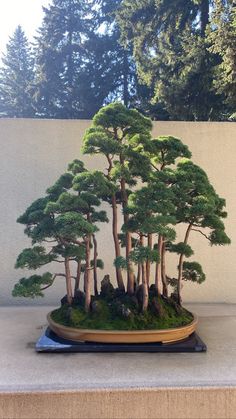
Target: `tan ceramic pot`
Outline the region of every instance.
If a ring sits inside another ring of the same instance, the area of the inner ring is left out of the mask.
[[[170,329],[154,330],[136,330],[132,331],[122,330],[107,330],[85,329],[79,329],[62,325],[52,320],[50,312],[47,317],[50,328],[54,332],[59,336],[63,338],[79,342],[84,341],[106,343],[145,343],[158,342],[167,343],[179,341],[184,339],[191,335],[196,329],[198,321],[197,317],[195,315],[192,322],[185,326]]]

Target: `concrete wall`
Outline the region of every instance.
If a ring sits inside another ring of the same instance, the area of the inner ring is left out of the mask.
[[[29,300],[11,298],[11,292],[12,288],[17,279],[23,276],[28,272],[14,270],[14,265],[17,255],[22,249],[30,244],[28,239],[23,235],[23,226],[16,223],[16,219],[34,199],[42,196],[46,188],[51,185],[66,168],[68,163],[75,158],[83,158],[88,168],[102,168],[102,158],[97,157],[81,156],[80,150],[82,137],[86,128],[90,125],[90,121],[6,119],[0,119],[0,139],[1,143],[0,166],[0,233],[1,262],[0,281],[0,304],[32,304]],[[229,214],[226,224],[226,229],[232,240],[231,246],[211,248],[206,240],[197,233],[192,233],[191,243],[195,251],[194,260],[201,262],[208,279],[201,286],[190,284],[185,285],[183,293],[185,302],[219,302],[236,303],[236,263],[235,259],[236,251],[236,171],[235,167],[236,145],[236,123],[176,122],[155,122],[154,127],[154,135],[170,134],[181,138],[190,148],[193,154],[193,160],[206,171],[217,192],[227,200],[227,210]],[[113,251],[109,225],[105,225],[99,235],[100,248],[104,246],[104,259],[106,267],[105,272],[112,270]],[[44,299],[36,299],[35,304],[57,304],[58,300],[64,293],[64,286],[63,279],[58,279],[58,285],[48,291]],[[170,273],[172,274],[177,264],[176,258],[170,257]],[[184,232],[180,232],[180,240]]]

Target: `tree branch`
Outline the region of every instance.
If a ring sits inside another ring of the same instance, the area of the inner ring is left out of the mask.
[[[165,167],[166,163],[165,162],[165,154],[163,150],[161,150],[161,156],[162,160],[161,169],[160,168],[161,172]]]
[[[79,240],[72,239],[68,240],[63,238],[60,238],[61,243],[65,245],[73,243],[74,244],[76,244],[80,246],[85,246],[85,243],[83,242],[77,241]]]
[[[57,277],[59,276],[66,277],[66,275],[61,273],[57,273],[56,275],[55,273],[52,279],[52,282],[48,285],[40,289],[40,291],[43,291],[51,287],[53,284],[56,278]]]
[[[204,233],[200,230],[196,229],[192,229],[192,231],[194,231],[198,232],[202,235],[209,241],[211,242],[210,238]]]
[[[158,172],[160,171],[154,164],[150,162],[151,166]]]
[[[111,170],[113,167],[112,159],[109,154],[106,154],[106,157],[108,161],[109,165],[108,170],[107,168],[108,174],[108,179],[110,179],[110,174]]]

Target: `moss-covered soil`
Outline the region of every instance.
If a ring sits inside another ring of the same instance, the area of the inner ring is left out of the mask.
[[[107,296],[101,295],[92,298],[91,309],[91,313],[86,313],[84,309],[84,294],[79,291],[71,307],[63,299],[61,307],[53,311],[51,316],[54,321],[63,325],[78,328],[112,330],[140,330],[163,329],[173,328],[183,326],[191,323],[193,319],[193,315],[170,298],[166,299],[161,296],[156,296],[149,292],[149,303],[148,310],[143,314],[141,308],[141,303],[135,295],[131,297],[126,294]]]

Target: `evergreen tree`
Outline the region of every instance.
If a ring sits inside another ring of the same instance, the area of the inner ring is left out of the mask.
[[[175,235],[173,235],[173,228],[168,226],[169,223],[176,224],[175,210],[171,214],[171,206],[170,204],[174,202],[174,197],[169,188],[169,178],[172,179],[173,173],[169,166],[176,164],[180,157],[191,158],[191,153],[187,146],[182,143],[179,139],[171,136],[161,136],[144,145],[144,152],[152,162],[152,172],[149,181],[149,188],[156,191],[155,198],[163,201],[164,206],[160,206],[160,202],[158,205],[159,211],[163,216],[160,224],[154,233],[158,233],[157,249],[161,260],[156,262],[155,283],[157,291],[160,287],[160,281],[162,282],[163,294],[166,298],[168,295],[167,279],[166,268],[166,244],[168,240],[172,240]],[[174,215],[174,219],[170,220]],[[169,205],[168,202],[168,196],[169,198]]]
[[[192,231],[199,233],[207,239],[211,245],[222,245],[229,244],[230,240],[226,234],[222,218],[228,216],[224,209],[225,200],[219,197],[210,183],[206,174],[203,170],[189,160],[191,154],[187,147],[177,138],[164,136],[144,143],[140,152],[150,159],[152,168],[147,185],[129,196],[128,209],[130,216],[125,228],[140,235],[141,240],[137,242],[137,248],[134,255],[137,261],[141,263],[145,286],[148,285],[148,264],[152,261],[156,261],[155,282],[156,291],[160,294],[160,279],[162,283],[162,294],[168,298],[168,283],[175,288],[175,296],[179,304],[181,304],[181,296],[182,280],[189,280],[200,283],[206,279],[200,264],[194,261],[187,262],[183,259],[193,256],[193,251],[189,245],[189,236]],[[166,271],[166,251],[178,254],[178,277],[174,279],[169,277]],[[176,234],[174,228],[175,224],[187,224],[187,226],[183,242],[175,243]],[[153,240],[149,241],[150,236],[158,236],[158,240],[153,247]],[[147,248],[143,247],[144,237],[148,237]],[[146,255],[146,267],[143,269],[144,255]],[[156,255],[152,255],[152,249],[157,251]],[[147,298],[144,293],[144,299],[147,305]],[[176,168],[170,167],[178,162]]]
[[[104,42],[106,51],[106,58],[103,66],[104,70],[111,77],[107,79],[110,80],[110,85],[109,94],[106,99],[106,102],[111,102],[117,100],[122,100],[125,106],[133,105],[137,95],[137,78],[135,65],[132,56],[132,52],[131,48],[124,48],[120,42],[120,30],[116,20],[116,13],[120,6],[122,0],[116,0],[111,2],[106,0],[98,0],[97,32],[103,33],[100,37],[101,41]],[[97,54],[97,50],[95,48],[95,55],[98,59],[100,54]]]
[[[115,256],[120,260],[121,252],[118,234],[118,219],[117,204],[122,204],[124,221],[125,225],[129,219],[129,215],[126,210],[128,203],[128,196],[130,192],[130,188],[136,184],[136,180],[138,176],[144,179],[149,169],[149,162],[141,155],[136,147],[142,142],[150,140],[150,133],[152,126],[151,121],[143,116],[135,110],[127,109],[120,103],[113,103],[101,109],[94,117],[92,127],[88,129],[84,137],[83,153],[88,154],[101,154],[105,156],[108,164],[107,171],[104,175],[110,183],[110,189],[111,193],[109,198],[112,208],[113,217],[112,226],[112,230],[115,249]],[[128,265],[128,291],[131,295],[134,291],[134,277],[131,260],[129,260],[129,255],[132,249],[132,238],[130,233],[127,229],[125,241],[126,253],[126,258]],[[121,290],[124,290],[124,283],[121,270],[121,266],[116,265],[116,274],[118,286]]]
[[[102,173],[97,171],[93,172],[88,172],[86,171],[75,176],[73,183],[73,188],[78,192],[79,198],[82,204],[81,209],[87,223],[94,227],[89,230],[84,238],[85,248],[85,276],[84,280],[85,298],[85,307],[86,311],[90,311],[91,297],[91,265],[94,273],[94,294],[98,296],[97,266],[98,268],[97,253],[97,242],[95,236],[95,232],[99,230],[94,224],[98,222],[109,222],[105,211],[98,211],[96,208],[100,206],[101,200],[99,197],[109,193],[109,186],[104,178]],[[93,264],[91,260],[91,250],[92,242],[93,241],[94,253]]]
[[[34,117],[34,110],[32,105],[31,90],[34,76],[32,52],[24,32],[20,25],[18,26],[7,44],[7,50],[3,57],[2,61],[3,65],[0,69],[0,117]]]
[[[131,48],[125,49],[120,42],[120,31],[115,19],[115,14],[122,0],[111,2],[104,0],[87,0],[83,2],[79,0],[53,0],[52,5],[44,9],[44,19],[37,38],[36,49],[36,85],[34,94],[38,116],[60,118],[92,118],[102,105],[115,100],[121,100],[127,106],[134,106],[142,110],[142,101],[146,100],[147,92],[139,85]]]
[[[156,1],[150,0],[143,2],[125,0],[118,15],[118,21],[120,25],[124,44],[132,43],[134,50],[134,55],[140,79],[148,86],[153,88],[153,94],[152,103],[158,103],[166,109],[172,119],[197,120],[217,119],[222,105],[221,96],[216,94],[213,89],[213,67],[215,63],[214,58],[207,48],[206,35],[206,29],[209,22],[210,10],[210,0],[192,1]]]
[[[48,188],[46,196],[37,200],[30,205],[22,216],[18,218],[18,222],[26,226],[25,232],[32,241],[32,247],[24,249],[17,258],[16,268],[25,268],[34,270],[53,262],[64,265],[64,271],[54,274],[47,272],[41,275],[32,275],[27,278],[21,278],[14,288],[13,296],[26,296],[30,297],[43,296],[43,291],[51,286],[57,277],[64,277],[66,281],[67,301],[70,306],[79,288],[82,269],[84,273],[85,305],[85,311],[90,311],[91,295],[91,271],[94,271],[94,286],[95,296],[97,292],[97,268],[103,266],[102,262],[97,257],[97,244],[95,234],[98,230],[96,223],[108,221],[105,211],[98,211],[97,209],[101,202],[96,193],[104,193],[104,182],[99,181],[103,175],[98,172],[91,173],[86,170],[82,162],[76,160],[68,166],[69,171],[62,175],[52,187]],[[71,267],[72,263],[77,265],[76,276],[72,276]],[[94,257],[91,258],[91,247],[94,247]],[[74,293],[71,279],[75,280]],[[76,195],[74,190],[78,191]]]
[[[107,0],[97,0],[98,8],[98,32],[104,32],[100,39],[106,43],[106,52],[107,60],[103,56],[104,64],[104,68],[107,74],[106,79],[109,73],[111,82],[109,93],[104,103],[109,103],[116,100],[122,101],[125,106],[134,108],[145,114],[153,119],[168,119],[168,115],[162,106],[151,103],[152,88],[142,83],[139,78],[135,61],[133,57],[133,48],[132,44],[122,45],[121,38],[120,28],[116,16],[122,4],[122,0],[109,1]],[[95,59],[99,61],[99,55],[95,49]]]
[[[173,198],[171,190],[167,188],[166,184],[158,179],[154,181],[155,175],[150,183],[149,181],[148,185],[135,192],[129,196],[128,205],[127,209],[130,216],[127,224],[122,227],[138,235],[134,248],[130,255],[131,260],[138,263],[138,268],[137,283],[139,284],[141,276],[142,278],[143,304],[143,310],[147,309],[148,301],[148,290],[150,286],[151,278],[151,263],[156,263],[155,284],[157,294],[161,295],[160,280],[160,262],[162,258],[162,242],[164,237],[174,240],[175,236],[175,231],[167,225],[171,224],[175,224],[175,218],[171,214],[174,210],[172,202]],[[158,234],[158,245],[153,247],[153,238]],[[163,280],[163,295],[167,296],[167,287]]]
[[[190,160],[191,154],[188,148],[177,138],[170,136],[151,138],[152,121],[135,110],[128,109],[122,104],[117,102],[102,108],[94,117],[92,125],[85,133],[83,148],[84,154],[99,154],[105,157],[107,163],[103,172],[86,170],[82,162],[76,159],[69,166],[67,172],[60,177],[54,185],[47,190],[46,196],[34,202],[17,221],[26,226],[25,232],[32,241],[32,247],[23,250],[17,259],[16,268],[36,269],[54,262],[64,265],[64,271],[56,273],[46,272],[41,275],[32,275],[28,278],[21,278],[13,290],[13,295],[30,297],[41,296],[44,289],[50,287],[58,276],[64,277],[66,281],[67,296],[62,300],[62,310],[73,324],[81,325],[81,321],[95,319],[97,315],[102,320],[108,316],[112,323],[115,318],[127,320],[129,328],[137,316],[142,327],[149,328],[150,313],[161,318],[175,313],[179,316],[184,310],[181,306],[181,290],[183,281],[203,282],[206,276],[198,262],[185,260],[193,255],[193,251],[189,244],[190,233],[194,232],[206,238],[211,245],[225,245],[230,243],[222,219],[226,218],[225,200],[218,196],[204,171]],[[101,284],[101,291],[99,295],[97,269],[103,267],[102,261],[98,259],[98,244],[96,239],[97,223],[108,221],[105,211],[98,209],[102,201],[108,202],[112,208],[112,233],[115,251],[115,266],[118,288],[115,290],[106,274]],[[171,278],[168,274],[166,264],[166,252],[176,253],[178,261],[176,278]],[[174,226],[179,224],[186,226],[183,241],[175,243],[176,235]],[[81,273],[84,273],[84,294],[79,291]],[[118,214],[118,207],[123,218],[123,223],[119,235]],[[155,264],[155,276],[151,285],[151,263]],[[74,308],[82,317],[76,320],[72,318]],[[169,298],[168,291],[168,284],[174,288],[174,292]],[[92,273],[93,271],[94,296],[91,295]],[[122,270],[127,270],[127,282],[125,283]],[[76,275],[72,274],[71,268],[75,263]],[[71,279],[75,280],[74,294]],[[120,247],[126,248],[123,255]],[[137,187],[140,180],[142,185]]]
[[[208,36],[210,45],[210,51],[214,53],[219,59],[215,67],[214,87],[219,94],[223,95],[225,103],[225,107],[224,116],[226,117],[236,113],[236,52],[235,48],[236,40],[236,6],[234,0],[228,0],[224,2],[216,0],[215,5],[212,22],[213,30],[208,32]]]
[[[36,86],[34,94],[37,108],[38,115],[43,117],[64,118],[79,118],[84,111],[83,97],[81,97],[80,90],[81,81],[80,76],[84,71],[84,65],[87,58],[84,42],[88,38],[88,34],[93,30],[93,15],[92,2],[88,0],[86,2],[79,0],[53,0],[51,4],[47,8],[43,8],[44,12],[44,16],[42,26],[39,30],[35,49],[36,53]]]
[[[196,274],[200,275],[200,283],[203,273],[201,267],[195,262],[184,263],[184,256],[190,257],[193,253],[188,244],[189,238],[191,231],[198,232],[208,240],[211,245],[225,245],[230,244],[230,240],[226,234],[224,225],[222,221],[227,215],[224,209],[225,205],[225,200],[219,197],[210,183],[206,173],[198,166],[186,159],[181,161],[178,165],[174,175],[175,176],[172,188],[175,198],[175,202],[176,206],[175,215],[178,223],[183,223],[188,225],[185,233],[184,240],[173,248],[172,250],[179,254],[177,288],[177,294],[178,302],[181,303],[181,284],[183,279],[187,280],[190,279],[196,280]],[[203,231],[207,228],[207,234]]]

